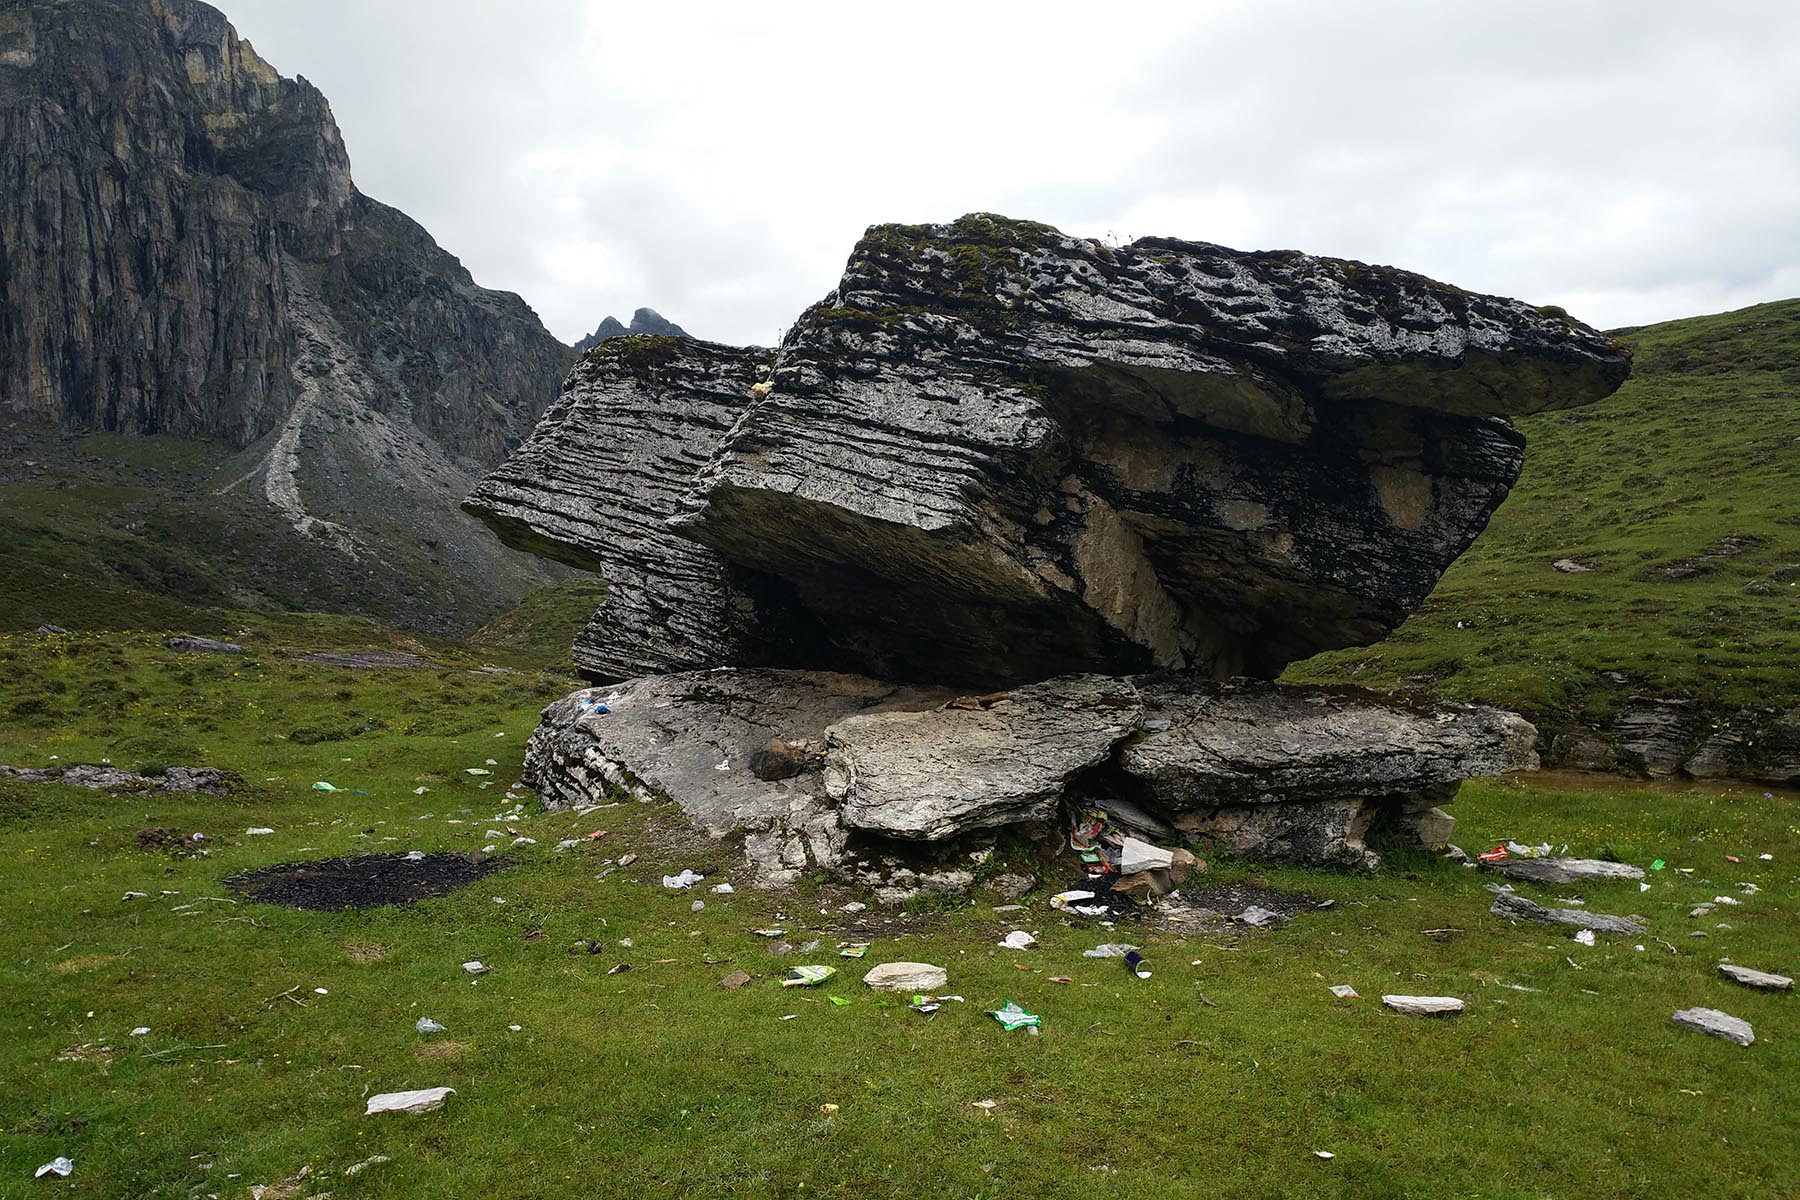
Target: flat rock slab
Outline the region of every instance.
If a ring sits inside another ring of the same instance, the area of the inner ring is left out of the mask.
[[[454,1094],[455,1090],[447,1086],[390,1093],[377,1094],[368,1098],[365,1115],[393,1112],[402,1113],[422,1113],[441,1108],[449,1095]]]
[[[238,644],[199,636],[179,635],[168,639],[166,645],[171,649],[181,653],[204,653],[237,655],[245,652],[245,648]]]
[[[235,777],[221,769],[202,767],[168,767],[159,775],[146,775],[107,765],[80,764],[53,768],[29,768],[0,766],[0,778],[9,778],[27,782],[47,782],[91,789],[118,792],[147,792],[151,791],[193,793],[224,797],[231,793]]]
[[[1443,1016],[1459,1014],[1465,1010],[1465,1002],[1459,998],[1439,996],[1415,996],[1390,994],[1382,997],[1383,1005],[1395,1011],[1411,1015],[1432,1016]]]
[[[904,839],[940,840],[968,831],[1052,818],[1074,776],[1107,760],[1117,745],[1137,729],[1141,711],[1136,690],[1128,680],[1086,676],[1053,680],[1017,690],[986,709],[942,708],[924,712],[894,712],[846,718],[827,732],[826,789],[842,806],[842,821],[852,828]]]
[[[1670,1020],[1678,1026],[1725,1039],[1741,1046],[1749,1046],[1755,1041],[1753,1029],[1749,1022],[1715,1009],[1697,1007],[1676,1011]]]
[[[1718,968],[1721,975],[1740,984],[1761,990],[1780,991],[1793,990],[1793,978],[1782,975],[1764,972],[1730,963],[1721,962]]]
[[[875,966],[865,976],[863,982],[873,989],[911,992],[933,992],[947,985],[947,970],[943,967],[913,962],[896,962]]]
[[[1546,924],[1562,925],[1612,934],[1628,936],[1642,935],[1647,929],[1644,925],[1632,919],[1574,909],[1547,908],[1523,897],[1508,893],[1497,896],[1489,912],[1494,915]]]
[[[1359,691],[1157,677],[1069,676],[981,697],[830,672],[745,668],[659,675],[577,692],[545,708],[528,746],[523,778],[552,808],[602,803],[623,796],[673,803],[713,837],[745,833],[745,849],[765,886],[791,883],[808,868],[840,869],[852,851],[898,861],[930,847],[1011,825],[1053,820],[1063,804],[1105,804],[1093,798],[1129,793],[1138,825],[1181,831],[1206,846],[1255,858],[1311,864],[1370,861],[1361,838],[1376,820],[1389,818],[1416,837],[1452,819],[1433,806],[1453,795],[1459,771],[1486,773],[1534,765],[1532,726],[1509,713],[1460,705],[1419,705]],[[774,744],[794,752],[769,770]],[[1165,862],[1145,849],[1138,859]]]
[[[1511,858],[1491,863],[1480,863],[1483,868],[1513,879],[1549,885],[1559,885],[1581,882],[1640,881],[1646,876],[1643,869],[1632,865],[1603,860],[1560,857]]]

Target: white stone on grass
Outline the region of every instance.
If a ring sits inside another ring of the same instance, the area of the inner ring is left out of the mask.
[[[1739,984],[1758,989],[1776,991],[1787,991],[1793,989],[1793,978],[1760,971],[1721,961],[1718,968],[1721,974]]]
[[[1751,1023],[1718,1010],[1700,1007],[1676,1011],[1671,1018],[1676,1025],[1731,1041],[1740,1046],[1749,1046],[1755,1041]]]
[[[1459,998],[1439,996],[1414,996],[1389,994],[1382,997],[1383,1005],[1393,1010],[1411,1015],[1434,1016],[1459,1014],[1464,1011],[1465,1003]]]
[[[896,962],[875,966],[864,976],[864,983],[873,989],[909,992],[933,992],[947,985],[947,970],[943,967],[913,962]]]
[[[432,1088],[380,1094],[369,1097],[364,1115],[373,1115],[386,1112],[423,1113],[442,1107],[448,1095],[454,1094],[455,1089],[447,1087]]]

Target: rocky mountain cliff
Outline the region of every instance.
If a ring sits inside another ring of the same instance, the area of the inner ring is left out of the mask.
[[[629,326],[608,315],[593,332],[575,343],[574,350],[578,355],[605,341],[632,335],[649,335],[682,338],[691,338],[689,333],[651,308],[639,307],[634,313]]]
[[[31,0],[0,10],[0,412],[11,420],[70,429],[222,439],[240,452],[212,486],[274,507],[294,531],[377,573],[441,566],[452,580],[443,610],[379,614],[450,628],[492,611],[554,573],[497,546],[455,506],[475,478],[517,444],[555,393],[571,357],[518,296],[484,289],[411,218],[356,191],[346,149],[324,96],[304,79],[282,78],[212,7],[190,0]]]

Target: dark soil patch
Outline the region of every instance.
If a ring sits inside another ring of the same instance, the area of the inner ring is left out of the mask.
[[[412,861],[404,854],[352,856],[280,864],[230,877],[226,883],[252,900],[312,911],[359,909],[392,904],[410,904],[464,887],[503,867],[504,861],[494,857],[478,863],[461,854],[440,851]]]

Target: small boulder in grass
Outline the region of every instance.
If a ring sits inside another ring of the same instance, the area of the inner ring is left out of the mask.
[[[1393,1010],[1411,1015],[1430,1016],[1447,1016],[1463,1013],[1466,1004],[1460,998],[1435,996],[1384,995],[1381,1003]]]
[[[1721,962],[1718,968],[1721,975],[1742,985],[1762,990],[1777,991],[1792,991],[1794,982],[1791,977],[1760,971],[1726,962]]]
[[[391,1112],[406,1113],[421,1113],[435,1110],[442,1107],[448,1095],[453,1094],[455,1089],[447,1087],[431,1088],[380,1094],[368,1098],[365,1115]]]
[[[1696,1007],[1676,1011],[1671,1019],[1678,1026],[1727,1040],[1741,1046],[1749,1046],[1755,1041],[1753,1029],[1749,1022],[1714,1009]]]
[[[947,972],[945,968],[928,964],[909,962],[898,962],[879,965],[871,969],[864,977],[865,984],[873,989],[909,992],[933,992],[947,985]]]

